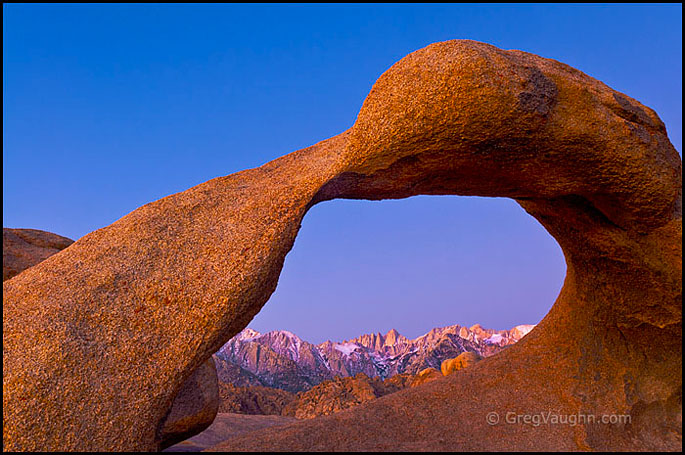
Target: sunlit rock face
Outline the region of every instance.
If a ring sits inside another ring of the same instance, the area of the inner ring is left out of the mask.
[[[324,415],[329,415],[365,403],[372,401],[388,392],[386,385],[379,378],[370,378],[362,372],[352,377],[337,377],[332,380],[325,381],[305,392],[298,394],[297,400],[293,400],[283,411],[283,415],[289,415],[301,419],[306,419]]]
[[[454,375],[384,397],[343,412],[261,432],[261,438],[238,436],[228,441],[223,450],[476,450],[681,449],[682,332],[682,186],[680,157],[668,139],[664,125],[651,109],[562,63],[518,51],[505,51],[474,41],[449,41],[430,45],[404,58],[378,78],[351,129],[334,137],[256,168],[213,180],[146,205],[3,283],[3,442],[5,450],[156,450],[156,432],[182,385],[192,372],[249,322],[273,293],[284,261],[307,210],[316,203],[337,198],[383,199],[428,194],[512,197],[559,242],[567,262],[567,275],[561,293],[547,316],[521,342]],[[629,415],[631,423],[609,424],[589,420],[577,425],[527,425],[506,422],[506,416],[551,412],[563,415]],[[501,414],[498,423],[485,419],[492,411]]]
[[[454,358],[445,360],[441,364],[441,373],[446,376],[455,372],[461,370],[474,364],[482,360],[482,357],[475,353],[471,352],[465,352]]]
[[[167,447],[202,431],[210,425],[216,416],[219,402],[217,374],[214,360],[210,358],[198,368],[184,383],[175,398],[172,406],[159,429],[158,440],[161,447]],[[72,244],[73,240],[50,232],[32,229],[19,229],[3,228],[3,281],[14,276],[30,267],[35,265]]]
[[[418,373],[410,384],[410,387],[414,387],[442,378],[443,375],[435,368],[430,367],[422,370]]]

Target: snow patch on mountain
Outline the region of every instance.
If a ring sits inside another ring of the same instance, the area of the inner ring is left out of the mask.
[[[536,325],[519,325],[513,328],[512,331],[514,331],[518,333],[520,338],[521,338],[529,333],[535,326]]]
[[[491,336],[483,340],[486,344],[500,344],[503,340],[504,338],[499,334],[494,334]]]
[[[352,343],[347,342],[349,343],[341,343],[343,344],[335,343],[333,346],[336,350],[348,356],[353,352],[359,347],[359,345]]]
[[[246,328],[243,330],[237,335],[233,338],[242,341],[250,341],[255,338],[261,336],[261,333],[255,330],[248,328]]]

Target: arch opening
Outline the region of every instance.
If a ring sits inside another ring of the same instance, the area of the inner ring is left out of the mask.
[[[393,328],[412,339],[436,327],[455,324],[469,326],[476,324],[501,331],[522,324],[536,324],[546,315],[561,290],[566,269],[563,254],[557,243],[537,221],[526,213],[512,199],[450,196],[415,196],[398,200],[368,201],[339,199],[312,207],[305,217],[294,245],[286,257],[276,290],[248,326],[260,332],[288,330],[313,343],[350,339],[365,333],[386,332]]]
[[[565,261],[560,247],[541,225],[509,198],[419,196],[385,201],[335,200],[310,209],[286,258],[276,291],[246,328],[223,346],[213,357],[217,366],[222,412],[306,418],[337,412],[455,371],[444,365],[468,354],[477,360],[497,354],[520,340],[546,315],[559,293],[565,274]]]

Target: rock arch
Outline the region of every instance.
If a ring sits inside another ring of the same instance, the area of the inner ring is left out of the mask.
[[[557,449],[680,448],[681,441],[682,219],[681,159],[667,138],[664,125],[651,109],[564,64],[518,51],[505,51],[474,41],[448,41],[428,46],[405,57],[379,78],[366,100],[353,127],[339,135],[256,168],[206,182],[188,190],[145,205],[3,284],[3,443],[5,450],[155,450],[159,443],[155,434],[184,380],[223,343],[247,325],[274,291],[285,256],[293,243],[304,214],[313,204],[335,198],[400,198],[420,194],[448,194],[511,197],[539,221],[559,243],[567,260],[567,275],[561,293],[547,317],[519,344],[462,372],[357,409],[271,431],[259,448],[322,449]],[[503,423],[488,425],[487,413],[503,413],[628,414],[632,422],[622,426],[592,423],[536,427]],[[257,440],[232,438],[229,448],[256,448]]]

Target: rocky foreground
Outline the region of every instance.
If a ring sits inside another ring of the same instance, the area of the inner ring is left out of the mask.
[[[458,357],[442,361],[441,371],[429,367],[414,375],[410,373],[398,374],[384,380],[369,377],[362,372],[353,377],[337,377],[332,380],[324,381],[307,391],[296,394],[281,390],[265,387],[237,387],[220,382],[220,396],[221,402],[217,419],[202,433],[167,449],[167,451],[195,451],[216,448],[220,450],[231,438],[251,431],[251,437],[258,439],[262,437],[258,432],[263,428],[291,423],[293,416],[297,419],[307,419],[334,414],[366,403],[409,387],[416,387],[462,370],[475,364],[483,359],[477,354],[472,352],[463,352]],[[270,420],[254,419],[255,415],[267,415],[274,418]],[[241,415],[245,415],[245,421],[240,420]],[[232,426],[226,427],[227,419]]]
[[[219,413],[216,417],[211,425],[203,432],[189,439],[164,450],[164,452],[198,452],[212,447],[233,437],[245,434],[253,434],[265,428],[281,426],[293,422],[294,418],[290,417],[255,415],[249,415],[225,413]]]
[[[89,234],[44,261],[3,282],[3,449],[13,451],[155,451],[165,444],[162,431],[185,384],[218,349],[247,326],[275,290],[282,266],[308,210],[315,204],[337,198],[382,199],[428,194],[511,197],[558,241],[566,259],[567,273],[561,293],[545,318],[518,343],[459,372],[328,415],[261,430],[258,440],[246,433],[229,439],[220,450],[388,450],[490,450],[682,450],[682,162],[656,112],[570,66],[550,59],[467,40],[434,43],[403,58],[377,79],[350,130],[255,168],[215,179],[143,206],[110,225]],[[526,419],[551,413],[558,417],[588,416],[578,424],[528,425]],[[211,367],[201,374],[213,379]],[[605,422],[603,416],[625,418]]]

